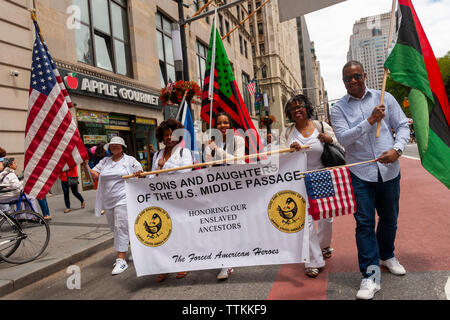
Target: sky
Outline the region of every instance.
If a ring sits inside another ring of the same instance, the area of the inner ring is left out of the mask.
[[[321,70],[329,100],[339,99],[347,92],[341,79],[341,70],[346,61],[347,54],[349,47],[349,40],[353,30],[353,24],[361,18],[391,11],[392,5],[392,0],[348,0],[333,6],[305,15],[310,38],[314,42],[316,55],[320,62]],[[412,0],[413,5],[436,57],[443,57],[450,49],[450,0]]]

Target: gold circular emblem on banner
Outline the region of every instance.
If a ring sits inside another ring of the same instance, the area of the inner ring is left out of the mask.
[[[285,191],[281,191],[274,195],[270,201],[268,207],[268,217],[272,224],[279,230],[286,233],[296,233],[304,228],[305,221],[306,201],[300,194],[294,191],[286,190]]]
[[[140,242],[147,246],[154,247],[160,246],[165,243],[168,239],[172,231],[172,223],[171,219],[169,215],[164,209],[157,207],[148,207],[139,213],[137,217],[135,222],[134,229],[136,236]]]

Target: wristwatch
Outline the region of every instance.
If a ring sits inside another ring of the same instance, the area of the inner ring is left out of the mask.
[[[399,156],[399,157],[402,156],[403,151],[399,148],[397,147],[395,148],[393,148],[397,153]]]

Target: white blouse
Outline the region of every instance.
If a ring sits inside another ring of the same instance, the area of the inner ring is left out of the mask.
[[[319,131],[315,128],[311,136],[305,137],[295,128],[294,128],[289,145],[293,143],[293,142],[297,142],[301,145],[309,145],[311,148],[306,150],[307,160],[307,170],[314,170],[324,168],[324,166],[321,160],[321,156],[323,152],[323,143],[318,139]]]
[[[189,149],[185,148],[180,149],[180,146],[175,146],[169,159],[165,162],[164,166],[160,169],[158,166],[158,162],[163,156],[165,148],[162,149],[155,154],[153,158],[152,171],[156,171],[156,170],[176,168],[178,167],[192,165],[193,161],[192,155]],[[170,172],[168,173],[183,172],[188,172],[193,169],[184,169],[177,171]],[[155,175],[150,175],[151,177]]]
[[[135,172],[143,170],[141,165],[133,156],[124,155],[120,160],[116,162],[110,157],[105,157],[92,169],[100,174],[99,179],[96,197],[96,215],[100,215],[98,211],[105,209],[111,209],[121,205],[126,205],[125,181],[122,176],[133,174]]]

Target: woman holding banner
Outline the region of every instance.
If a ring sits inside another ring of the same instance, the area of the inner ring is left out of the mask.
[[[129,242],[128,220],[126,203],[125,182],[122,176],[133,174],[137,176],[143,171],[140,163],[133,157],[125,154],[126,148],[125,142],[121,137],[115,136],[110,142],[104,145],[104,150],[109,150],[112,156],[103,158],[90,172],[94,180],[98,180],[98,187],[96,195],[96,200],[95,215],[99,217],[104,209],[110,229],[114,232],[114,247],[117,252],[117,256],[112,275],[116,275],[125,271],[128,267],[125,257],[128,250]]]
[[[183,129],[184,127],[180,122],[174,119],[169,119],[162,122],[156,129],[156,138],[158,143],[162,143],[166,146],[153,155],[152,171],[160,170],[192,165],[193,161],[192,155],[189,149],[182,147],[182,136],[177,140],[172,138],[173,133],[178,129]],[[160,274],[157,279],[158,283],[164,281],[170,275],[167,273],[165,274]],[[187,274],[187,272],[178,272],[176,278],[179,279],[184,278]],[[191,171],[191,169],[183,169],[176,172],[186,172]]]
[[[227,140],[227,130],[233,130],[233,121],[230,115],[225,112],[220,112],[213,115],[214,124],[214,128],[220,132],[217,138],[212,137],[205,149],[205,158],[207,162],[218,160],[223,160],[228,158],[241,157],[245,156],[245,140],[240,136],[232,135],[233,139],[230,144]],[[223,280],[228,279],[229,275],[235,271],[231,266],[227,268],[222,268],[217,277],[218,280]],[[234,161],[228,161],[223,164],[217,164],[221,166],[234,163]],[[240,160],[235,163],[241,164],[245,163],[245,160]]]
[[[280,139],[280,144],[285,147],[295,148],[298,151],[301,145],[309,145],[310,149],[307,152],[307,171],[325,168],[321,160],[324,143],[329,143],[339,145],[335,136],[332,128],[326,123],[315,120],[311,120],[314,114],[314,110],[309,99],[304,95],[300,94],[294,96],[288,100],[285,106],[285,115],[293,123],[282,132]],[[330,258],[333,250],[330,246],[332,233],[332,225],[333,219],[323,219],[318,221],[318,227],[316,232],[312,216],[308,214],[310,262],[305,264],[305,274],[310,277],[314,278],[318,276],[320,269],[325,266],[324,258]]]

